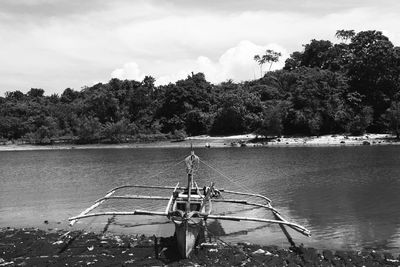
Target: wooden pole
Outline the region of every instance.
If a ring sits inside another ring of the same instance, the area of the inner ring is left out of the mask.
[[[211,201],[216,202],[223,202],[239,204],[247,205],[252,206],[260,207],[268,209],[272,211],[274,215],[274,217],[278,220],[287,222],[279,213],[276,209],[269,205],[265,205],[257,203],[249,202],[245,200],[225,199],[214,199]],[[291,237],[284,226],[281,223],[280,226],[285,235],[291,244],[292,245],[294,245],[293,239]],[[292,228],[291,224],[290,226],[289,224],[288,226]],[[293,229],[296,230],[297,232],[297,229]]]
[[[113,191],[116,191],[123,188],[144,188],[163,189],[175,189],[175,187],[173,186],[160,186],[142,185],[125,185],[117,187],[116,187],[106,193],[109,193]],[[219,189],[220,192],[223,192],[231,194],[243,195],[252,196],[264,199],[265,200],[270,203],[271,203],[271,200],[265,196],[264,196],[260,194],[247,193],[243,192],[234,191],[223,189]],[[187,189],[187,187],[178,187],[176,188],[182,190]]]
[[[107,192],[108,193],[114,191],[116,191],[123,188],[145,188],[162,189],[173,189],[176,187],[172,186],[162,186],[144,185],[122,185],[124,186],[119,186],[112,189]],[[177,189],[186,189],[183,187],[181,187]]]
[[[246,200],[227,199],[226,199],[212,199],[212,202],[222,202],[238,204],[248,205],[252,206],[261,207],[279,213],[276,209],[269,205],[266,205],[253,202],[250,202]]]
[[[159,216],[164,216],[168,215],[167,213],[163,212],[150,211],[142,210],[133,210],[135,211],[127,212],[104,212],[88,214],[80,215],[73,217],[69,218],[68,220],[72,221],[75,220],[92,217],[101,216],[110,216],[129,215],[140,215]]]
[[[286,237],[288,241],[291,245],[292,247],[296,247],[295,243],[290,235],[284,225],[280,224],[279,225],[282,231]],[[274,216],[277,220],[281,220],[282,222],[283,218],[278,214],[274,212],[273,211]]]
[[[265,196],[264,196],[260,194],[247,193],[243,192],[234,191],[223,189],[219,189],[220,192],[230,193],[231,194],[244,195],[257,197],[261,198],[265,200],[269,203],[271,203],[271,200]]]
[[[124,195],[120,196],[114,196],[104,197],[96,201],[101,201],[111,199],[141,199],[158,200],[168,200],[171,198],[169,197],[155,196],[137,195]]]
[[[258,218],[244,217],[229,216],[211,215],[205,215],[201,214],[201,215],[211,219],[229,220],[236,221],[250,221],[259,222],[272,223],[285,225],[290,226],[295,230],[306,236],[310,236],[310,231],[303,227],[294,223],[288,222],[289,221],[275,220]]]
[[[174,197],[174,191],[175,193],[179,185],[179,182],[178,182],[173,191],[173,193],[170,198],[166,208],[165,211],[166,215],[167,214],[171,211],[171,207]]]
[[[186,205],[186,213],[190,212],[190,206],[191,198],[192,178],[192,174],[190,171],[188,174],[188,197]]]
[[[96,201],[97,202],[82,212],[77,216],[76,217],[82,216],[85,215],[97,207],[105,201],[105,198],[104,200]],[[115,191],[110,191],[104,198],[110,197]],[[76,223],[78,219],[74,219],[76,220],[71,220],[70,225],[71,226],[72,226]]]

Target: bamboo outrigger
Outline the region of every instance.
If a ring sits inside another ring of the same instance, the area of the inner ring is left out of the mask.
[[[179,253],[182,257],[187,258],[196,244],[199,234],[207,219],[211,219],[237,221],[250,221],[274,224],[278,224],[291,245],[295,245],[286,228],[286,226],[306,236],[310,236],[310,231],[300,225],[285,220],[276,209],[272,207],[271,200],[264,196],[259,194],[240,192],[223,189],[217,190],[212,182],[210,187],[200,189],[193,178],[194,174],[198,167],[200,160],[193,152],[185,159],[187,170],[187,176],[188,182],[186,187],[180,187],[178,182],[176,186],[124,185],[112,189],[103,197],[99,199],[90,207],[85,210],[77,216],[69,218],[71,227],[80,219],[98,216],[140,215],[161,216],[165,216],[175,224],[175,234]],[[168,201],[165,211],[135,210],[126,212],[105,212],[89,213],[105,202],[112,199],[142,199]],[[267,209],[272,212],[274,219],[231,216],[212,214],[212,203],[219,203],[217,202],[237,204]],[[172,194],[170,197],[138,195],[114,195],[114,193],[123,188],[139,188],[172,190]],[[260,203],[237,199],[226,199],[221,197],[223,193],[260,198],[265,203]]]

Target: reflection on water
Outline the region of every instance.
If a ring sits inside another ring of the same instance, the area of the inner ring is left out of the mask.
[[[400,147],[395,146],[296,148],[250,148],[198,149],[197,154],[209,164],[217,167],[233,180],[225,179],[202,165],[196,181],[201,186],[215,180],[217,187],[238,190],[248,190],[266,195],[273,200],[273,205],[281,211],[283,215],[310,229],[313,235],[310,239],[294,233],[295,240],[314,247],[323,248],[361,249],[367,247],[390,251],[398,251],[400,247],[399,239],[400,213],[398,206],[400,199]],[[182,165],[169,169],[161,175],[153,176],[185,158],[188,149],[149,149],[96,149],[61,151],[0,152],[0,226],[53,228],[67,227],[66,219],[78,213],[113,187],[127,183],[173,185],[179,181],[185,185],[185,171]],[[221,236],[226,241],[234,242],[245,241],[266,244],[288,245],[278,226],[267,226],[258,223],[236,222],[220,222],[209,220],[208,225],[210,231]],[[170,236],[173,232],[173,227],[166,218],[146,217],[126,217],[117,219],[108,226],[108,231],[128,233],[143,233]],[[115,210],[120,207],[126,210],[138,208],[157,210],[164,210],[166,203],[158,201],[138,201],[113,201],[104,209]],[[267,214],[264,210],[236,208],[220,204],[214,206],[217,213],[239,214],[245,216],[261,216]],[[103,230],[107,222],[106,217],[87,220],[77,226],[95,230]],[[139,194],[164,195],[168,196],[169,192],[141,190]],[[47,220],[51,223],[44,226],[43,221]]]

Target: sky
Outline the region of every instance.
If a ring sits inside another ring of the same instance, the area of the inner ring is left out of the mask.
[[[282,53],[280,60],[270,70],[282,68],[285,60],[292,52],[303,50],[302,46],[312,39],[337,41],[335,37],[336,30],[342,29],[359,31],[368,30],[381,30],[396,46],[400,46],[400,1],[396,0],[284,0],[140,0],[0,0],[0,96],[7,91],[19,90],[26,93],[31,88],[43,88],[47,95],[54,93],[61,94],[67,87],[77,90],[101,82],[107,82],[112,78],[141,80],[147,75],[154,76],[157,86],[185,78],[192,72],[203,72],[209,82],[218,83],[231,79],[237,82],[261,77],[260,71],[253,57],[257,54],[263,54],[268,48]],[[268,66],[264,66],[264,71],[268,70]]]

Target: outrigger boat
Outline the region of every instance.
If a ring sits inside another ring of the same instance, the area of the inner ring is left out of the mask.
[[[190,155],[185,159],[187,175],[187,187],[180,187],[178,182],[175,187],[171,186],[137,185],[125,185],[114,188],[108,192],[105,196],[97,200],[93,205],[82,212],[77,216],[69,218],[71,227],[80,219],[98,216],[144,215],[157,216],[165,216],[175,224],[175,234],[178,251],[183,258],[187,258],[197,243],[199,235],[207,219],[238,221],[249,221],[273,224],[278,224],[292,246],[296,246],[294,242],[286,228],[286,226],[306,236],[310,236],[310,231],[298,224],[285,220],[277,210],[272,207],[270,199],[263,195],[251,193],[234,191],[223,189],[216,189],[213,182],[209,187],[204,187],[200,189],[194,179],[194,175],[198,168],[200,161],[199,157],[192,150]],[[164,211],[158,211],[142,210],[103,212],[89,213],[105,202],[113,199],[147,199],[152,200],[169,201]],[[274,219],[232,216],[212,214],[212,204],[217,202],[230,203],[259,208],[263,208],[272,212]],[[173,190],[171,197],[136,195],[114,195],[114,193],[124,188],[135,188],[162,189]],[[224,198],[225,194],[246,196],[260,199],[265,203],[254,202],[246,200]]]

